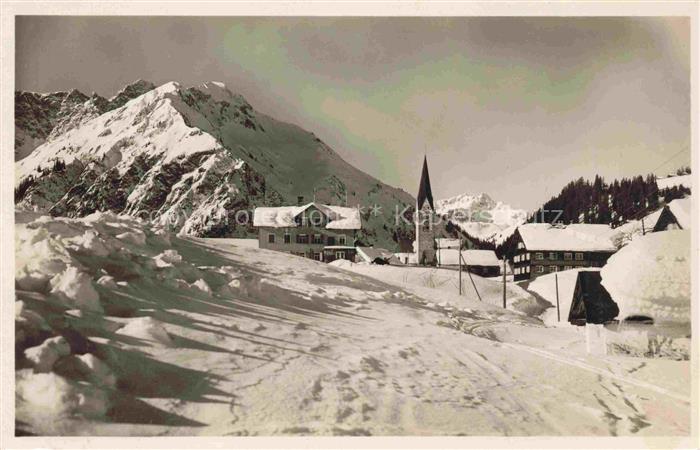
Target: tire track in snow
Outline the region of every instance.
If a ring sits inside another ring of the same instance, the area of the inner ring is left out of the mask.
[[[624,376],[615,374],[607,370],[599,368],[589,364],[569,358],[563,357],[547,351],[523,345],[510,343],[500,342],[501,345],[517,350],[525,351],[554,361],[588,371],[601,376],[613,379],[642,388],[650,390],[660,394],[668,396],[685,404],[690,405],[690,399],[686,396],[647,382]]]

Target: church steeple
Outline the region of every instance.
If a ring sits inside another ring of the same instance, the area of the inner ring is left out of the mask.
[[[431,188],[429,175],[427,163],[427,156],[424,156],[424,160],[420,182],[418,194],[417,199],[417,209],[420,210],[422,209],[425,201],[427,200],[432,210],[435,211],[432,192]]]
[[[414,250],[416,253],[416,263],[422,265],[432,265],[436,263],[436,258],[433,219],[435,215],[435,210],[427,163],[427,155],[424,159],[416,205],[415,221],[416,229],[415,233],[416,239],[414,245]]]

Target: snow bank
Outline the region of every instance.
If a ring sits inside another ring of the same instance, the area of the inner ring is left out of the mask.
[[[436,304],[441,303],[443,299],[448,299],[453,307],[471,307],[473,301],[479,301],[467,273],[463,273],[463,296],[458,295],[459,271],[441,268],[358,264],[343,260],[338,260],[328,264],[336,267],[365,275],[397,286],[425,288],[432,292],[429,298],[434,298]],[[529,315],[541,312],[542,307],[533,296],[523,289],[513,283],[507,283],[506,288],[507,305],[509,309],[525,313]],[[471,274],[481,297],[481,301],[495,306],[502,306],[503,287],[501,281],[484,278],[475,274]]]
[[[119,334],[146,340],[150,341],[154,341],[167,346],[171,346],[173,343],[167,332],[159,321],[149,316],[130,320],[125,326],[115,332]]]
[[[157,268],[173,267],[174,264],[182,261],[182,257],[178,253],[176,250],[165,250],[164,252],[154,257],[155,264]]]
[[[67,341],[61,336],[48,339],[38,346],[26,349],[24,353],[26,358],[33,364],[34,370],[36,373],[49,372],[57,360],[62,357],[70,354],[70,347]]]
[[[199,290],[207,295],[211,295],[212,291],[209,285],[202,279],[198,279],[198,280],[193,283],[192,282],[192,287],[199,289]]]
[[[93,286],[91,277],[86,273],[80,271],[77,267],[70,266],[50,280],[51,293],[62,299],[66,305],[94,312],[102,312],[102,307],[99,300],[99,295]]]
[[[655,323],[672,322],[690,324],[690,276],[690,230],[674,230],[648,234],[633,241],[610,258],[601,272],[603,285],[620,308],[620,319],[635,315],[647,316],[654,319]]]
[[[22,370],[17,372],[16,379],[16,411],[32,415],[37,420],[43,417],[50,421],[77,415],[88,417],[97,417],[104,416],[109,407],[108,397],[106,393],[89,385],[81,385],[71,382],[65,378],[53,373],[34,373],[30,370]]]
[[[683,186],[688,188],[692,188],[692,174],[686,174],[688,175],[672,176],[664,178],[657,178],[656,182],[657,186],[660,190],[674,187],[679,186]]]
[[[77,356],[77,358],[80,361],[88,375],[90,380],[99,385],[113,387],[116,383],[116,377],[110,368],[98,358],[92,354],[89,353]]]

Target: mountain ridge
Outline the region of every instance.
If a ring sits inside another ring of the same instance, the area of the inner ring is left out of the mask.
[[[54,215],[83,216],[101,209],[154,218],[160,225],[167,221],[182,233],[200,236],[250,236],[256,234],[250,224],[231,224],[228,216],[233,211],[248,210],[261,205],[295,204],[299,196],[328,203],[363,207],[363,229],[359,235],[360,242],[396,248],[397,237],[411,233],[407,224],[395,223],[393,212],[413,203],[413,198],[402,190],[386,185],[348,163],[312,133],[258,112],[239,94],[232,93],[222,82],[208,82],[190,88],[170,81],[95,117],[82,116],[77,108],[74,121],[60,135],[53,137],[16,164],[16,200],[19,207],[47,211]]]
[[[511,232],[519,225],[525,222],[527,215],[527,211],[514,208],[500,201],[495,201],[487,193],[471,194],[466,193],[436,201],[436,213],[446,217],[455,225],[470,236],[485,241],[500,241],[503,234]]]

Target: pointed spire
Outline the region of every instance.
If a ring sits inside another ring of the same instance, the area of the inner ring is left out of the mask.
[[[427,162],[427,156],[424,156],[424,160],[418,194],[417,199],[417,207],[419,211],[422,207],[426,199],[434,212],[435,210],[429,176]]]

